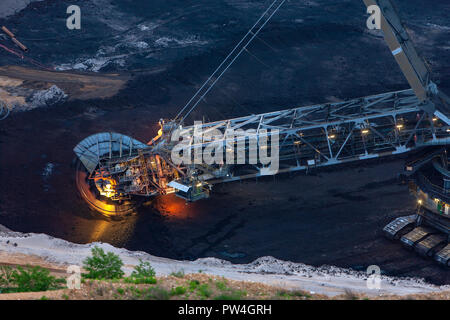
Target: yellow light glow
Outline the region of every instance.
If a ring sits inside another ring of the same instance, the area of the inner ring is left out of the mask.
[[[418,201],[419,206],[420,205],[422,204],[422,200],[420,198]]]
[[[369,132],[369,130],[368,129],[364,129],[363,131],[362,129],[362,134],[368,134]]]
[[[434,122],[438,120],[438,118],[437,117],[433,117],[432,121]]]
[[[395,127],[397,127],[397,129],[402,129],[403,128],[403,124],[399,124]]]
[[[328,137],[331,139],[335,139],[336,137],[337,136],[333,134]]]

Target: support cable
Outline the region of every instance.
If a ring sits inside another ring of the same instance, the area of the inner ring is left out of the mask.
[[[287,0],[274,0],[271,4],[246,34],[233,49],[193,96],[180,111],[175,118],[175,120],[180,120],[181,124],[186,117],[190,114],[223,75],[252,41],[259,33],[283,4]],[[184,115],[183,114],[184,110],[188,110]]]

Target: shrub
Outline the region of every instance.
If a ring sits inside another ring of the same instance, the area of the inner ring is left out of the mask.
[[[169,275],[179,278],[184,278],[185,275],[184,270],[180,270],[176,272],[173,272]]]
[[[154,270],[151,266],[149,262],[143,262],[141,259],[140,262],[137,266],[135,266],[134,270],[131,275],[123,280],[127,283],[142,284],[156,284],[157,281],[155,277],[156,274]]]
[[[158,300],[168,300],[170,299],[170,295],[168,291],[166,289],[159,287],[153,287],[149,289],[147,294],[146,297],[147,299]]]
[[[121,269],[123,263],[120,257],[111,252],[104,253],[104,250],[98,247],[94,247],[92,250],[92,257],[88,257],[83,261],[84,267],[89,273],[83,275],[84,277],[92,279],[118,279],[123,277],[124,273]]]
[[[38,266],[33,267],[29,266],[25,268],[18,266],[16,270],[13,271],[11,275],[12,283],[17,286],[16,290],[19,292],[38,291],[46,291],[50,289],[55,289],[59,287],[58,284],[59,280],[52,276],[48,270]]]
[[[174,296],[177,295],[181,295],[185,293],[186,293],[186,288],[181,286],[177,286],[179,287],[173,288],[172,289],[170,294]]]
[[[124,279],[125,284],[126,283],[139,284],[156,284],[157,282],[156,278],[138,278],[128,277]]]
[[[211,295],[211,291],[208,285],[209,284],[203,284],[198,287],[198,291],[201,296],[205,298],[209,298]]]
[[[141,298],[142,294],[145,293],[145,288],[144,290],[140,290],[139,288],[131,286],[130,286],[126,288],[126,291],[130,293],[131,295],[131,299],[137,299]]]
[[[226,285],[225,281],[217,281],[216,284],[216,286],[219,290],[224,291],[228,289]]]
[[[214,298],[214,300],[239,300],[244,296],[246,295],[246,292],[241,291],[237,290],[238,291],[233,291],[228,294],[222,294]]]
[[[305,292],[297,290],[280,290],[282,291],[278,291],[277,294],[279,297],[286,298],[288,299],[298,297],[306,299],[310,299],[311,297],[311,295],[310,295]]]
[[[189,283],[189,287],[190,291],[194,291],[199,285],[201,283],[197,280],[191,280]]]
[[[151,277],[155,277],[156,274],[154,270],[151,266],[149,262],[143,262],[141,259],[139,264],[135,266],[134,270],[131,275],[131,277],[138,278],[144,278]]]

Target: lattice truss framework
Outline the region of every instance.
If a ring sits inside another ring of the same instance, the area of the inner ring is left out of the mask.
[[[343,102],[322,104],[279,111],[202,124],[183,128],[183,135],[194,135],[194,131],[201,127],[203,134],[218,130],[222,133],[222,137],[216,137],[215,142],[223,144],[224,148],[229,147],[230,141],[228,130],[232,130],[236,133],[240,130],[253,130],[255,136],[259,138],[265,129],[270,137],[272,130],[279,130],[279,140],[280,172],[299,170],[303,170],[313,166],[323,166],[378,157],[406,152],[427,144],[433,144],[445,143],[448,136],[446,124],[437,117],[430,116],[421,110],[419,102],[411,89],[400,91],[386,93],[355,99]],[[255,165],[254,175],[260,175],[261,166]],[[190,149],[194,149],[199,147],[191,137]],[[234,140],[235,146],[242,137],[237,134]],[[213,165],[207,172],[214,172],[218,167]],[[206,141],[201,145],[204,149],[210,141]],[[235,180],[241,177],[237,176],[231,178],[223,178]],[[267,143],[269,150],[271,144]]]
[[[214,143],[222,145],[224,164],[175,164],[172,160],[172,151],[177,142],[171,141],[173,130],[168,130],[156,144],[149,146],[119,134],[100,134],[86,138],[84,148],[82,142],[75,150],[79,158],[89,157],[89,161],[98,163],[98,171],[91,166],[91,173],[102,171],[106,172],[118,181],[120,191],[126,194],[153,195],[166,193],[172,191],[167,185],[174,180],[180,179],[209,181],[211,184],[261,176],[261,169],[265,166],[260,163],[242,165],[226,163],[226,153],[231,149],[235,152],[237,146],[244,138],[246,151],[249,152],[249,142],[252,137],[259,139],[264,131],[272,138],[273,130],[277,130],[279,135],[279,173],[306,169],[380,157],[407,152],[426,145],[448,143],[450,129],[445,122],[422,111],[418,100],[411,89],[358,98],[343,102],[321,104],[201,124],[181,128],[181,135],[189,137],[189,143],[183,147],[185,151],[190,149],[193,156],[195,147],[204,151],[212,139],[194,144],[194,131],[200,127],[206,137],[210,131],[220,132],[221,136],[215,136]],[[232,129],[237,134],[241,129],[254,135],[243,135],[235,134],[232,140],[226,133]],[[272,153],[270,140],[268,146],[268,154]]]

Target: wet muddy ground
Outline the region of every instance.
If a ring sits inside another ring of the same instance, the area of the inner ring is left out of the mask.
[[[231,24],[229,38],[221,31],[216,42],[214,29],[209,28],[224,19],[225,13],[216,19],[209,14],[222,8],[229,14],[239,12],[234,20],[243,19],[246,1],[219,1],[193,11],[191,2],[185,2],[190,21],[203,21],[201,26],[193,27],[183,19],[175,20],[177,28],[187,28],[185,32],[207,40],[207,44],[177,48],[166,47],[167,54],[132,60],[126,70],[110,65],[104,71],[125,72],[134,78],[113,98],[82,101],[69,101],[61,105],[13,114],[0,124],[0,223],[14,230],[26,232],[41,232],[79,243],[101,241],[170,258],[185,259],[212,256],[236,262],[248,262],[258,257],[269,255],[282,259],[316,265],[328,264],[359,269],[375,264],[388,274],[423,277],[437,283],[450,283],[449,272],[382,237],[381,228],[395,217],[409,214],[415,209],[415,200],[409,195],[407,186],[399,184],[396,178],[402,167],[404,159],[392,159],[382,163],[374,162],[316,172],[293,174],[216,186],[210,199],[190,204],[171,196],[153,199],[140,208],[136,215],[120,221],[107,221],[89,210],[75,190],[72,148],[81,140],[91,134],[106,131],[120,132],[145,142],[156,134],[158,119],[172,117],[218,63],[255,18],[253,11],[245,25]],[[337,19],[335,13],[347,6],[318,1],[288,9],[270,24],[250,49],[251,54],[244,55],[211,93],[189,120],[200,119],[212,120],[268,111],[294,106],[356,97],[405,88],[407,84],[382,40],[364,32],[365,17],[356,15],[364,6],[352,3],[344,13],[345,20]],[[448,61],[450,57],[448,31],[434,27],[444,24],[446,3],[438,1],[441,10],[426,8],[426,16],[419,15],[420,1],[403,3],[404,15],[411,23],[411,32],[419,50],[430,62],[442,88],[450,92]],[[44,11],[42,2],[36,8],[11,18],[9,22],[21,30],[25,29],[24,20]],[[53,57],[60,64],[67,63],[59,46]],[[38,50],[40,57],[46,57],[46,45]],[[89,45],[84,41],[85,51],[96,45],[94,39]],[[10,64],[15,61],[2,56],[2,64]],[[184,10],[177,8],[177,16]],[[53,62],[47,57],[45,63]]]

